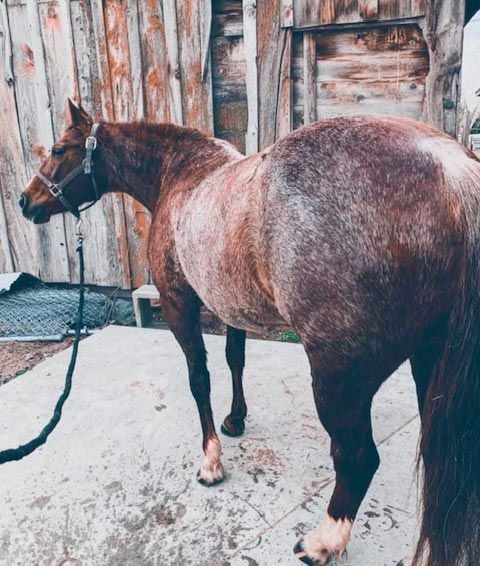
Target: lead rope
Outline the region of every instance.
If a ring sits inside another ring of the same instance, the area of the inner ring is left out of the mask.
[[[81,230],[82,221],[80,219],[77,224],[77,246],[76,250],[79,257],[79,269],[80,275],[79,298],[78,308],[75,323],[75,336],[70,360],[65,379],[64,389],[56,403],[52,417],[48,423],[43,429],[38,436],[27,443],[11,449],[7,449],[0,452],[0,464],[12,461],[18,461],[30,454],[46,442],[50,434],[55,428],[60,420],[64,403],[68,399],[72,385],[72,378],[76,363],[83,322],[84,296],[85,295],[84,280],[84,267],[83,244],[84,237]]]

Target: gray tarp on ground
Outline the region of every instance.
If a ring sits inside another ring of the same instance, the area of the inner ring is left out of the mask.
[[[34,276],[24,273],[0,274],[0,340],[27,339],[41,339],[62,340],[73,326],[78,307],[78,290],[48,286]],[[112,308],[112,301],[107,297],[99,293],[87,292],[85,300],[84,317],[84,326],[90,329],[103,326],[108,322]]]

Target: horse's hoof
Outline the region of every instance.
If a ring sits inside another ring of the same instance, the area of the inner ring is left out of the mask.
[[[217,484],[222,482],[226,478],[223,469],[221,465],[215,469],[217,470],[198,470],[196,478],[201,485],[206,487],[210,487]]]
[[[303,541],[298,541],[293,550],[294,553],[296,557],[297,558],[302,562],[310,566],[314,566],[314,564],[313,560],[308,557],[303,547],[302,542]]]
[[[294,553],[296,557],[302,562],[310,566],[328,566],[326,565],[334,566],[337,562],[335,561],[339,558],[340,554],[331,554],[326,550],[322,551],[322,555],[321,558],[314,559],[308,556],[304,548],[302,539],[294,546]]]
[[[240,424],[234,424],[227,416],[221,426],[221,432],[225,435],[231,437],[236,437],[240,436],[244,433],[245,427],[243,420]]]

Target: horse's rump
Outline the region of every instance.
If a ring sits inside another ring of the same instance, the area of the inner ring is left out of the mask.
[[[283,317],[309,341],[316,341],[351,362],[366,355],[379,361],[387,354],[380,347],[394,351],[399,363],[408,356],[426,327],[448,311],[455,296],[463,235],[458,188],[472,161],[455,142],[431,129],[408,120],[398,122],[388,119],[359,118],[327,121],[300,130],[273,146],[266,163],[268,183],[264,234],[276,305]],[[440,162],[438,151],[455,152],[457,184],[450,182]]]

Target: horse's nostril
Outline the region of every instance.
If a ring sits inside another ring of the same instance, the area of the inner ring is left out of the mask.
[[[19,204],[23,212],[24,211],[25,211],[28,205],[28,201],[26,196],[22,194],[19,199]]]

